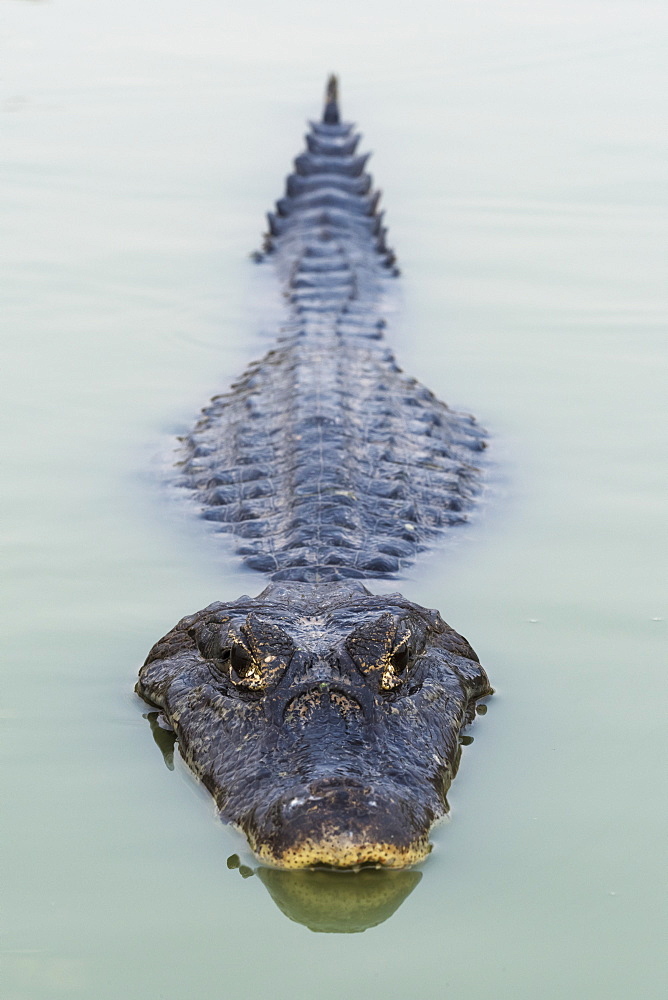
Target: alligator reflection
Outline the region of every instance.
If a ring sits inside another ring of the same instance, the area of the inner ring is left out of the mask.
[[[168,726],[160,712],[155,711],[143,713],[143,718],[149,722],[152,735],[156,743],[162,754],[165,764],[169,770],[174,770],[174,756],[176,741],[176,734],[172,728]]]
[[[391,917],[420,881],[423,873],[413,870],[397,870],[365,869],[358,872],[338,872],[319,870],[305,870],[291,871],[258,867],[254,870],[241,864],[237,855],[232,855],[227,862],[229,868],[237,868],[244,879],[257,874],[278,907],[289,919],[302,924],[314,932],[335,933],[358,933],[382,923]]]

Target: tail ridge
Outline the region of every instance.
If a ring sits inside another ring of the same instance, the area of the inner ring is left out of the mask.
[[[328,79],[326,87],[325,102],[323,113],[322,122],[326,124],[331,124],[335,125],[340,123],[340,115],[338,101],[338,79],[335,74],[331,74]]]

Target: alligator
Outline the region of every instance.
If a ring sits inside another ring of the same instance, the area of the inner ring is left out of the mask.
[[[258,261],[273,264],[287,302],[276,346],[250,367],[228,393],[214,397],[182,444],[175,481],[187,490],[214,530],[231,534],[246,565],[267,575],[269,583],[258,596],[217,603],[182,619],[149,653],[135,690],[160,713],[161,723],[173,729],[185,763],[212,795],[221,818],[241,829],[260,862],[279,868],[406,868],[426,858],[431,826],[448,811],[446,794],[459,765],[463,728],[473,720],[477,702],[493,692],[471,645],[432,611],[396,593],[372,594],[363,581],[394,578],[445,528],[465,521],[481,489],[480,458],[487,436],[472,416],[454,411],[400,369],[383,338],[388,287],[398,272],[378,201],[354,125],[341,119],[336,76],[328,79],[322,120],[311,122],[305,144],[273,213]]]

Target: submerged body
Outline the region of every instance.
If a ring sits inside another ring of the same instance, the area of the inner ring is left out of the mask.
[[[491,693],[487,678],[469,644],[432,612],[397,595],[373,596],[360,581],[394,575],[443,527],[464,520],[480,486],[475,460],[484,445],[484,435],[471,416],[454,412],[400,370],[382,339],[384,286],[397,273],[371,183],[352,125],[340,122],[335,81],[331,79],[322,122],[313,123],[276,213],[270,215],[265,257],[274,262],[288,302],[288,315],[275,349],[251,367],[227,395],[215,398],[185,442],[179,483],[193,492],[205,517],[240,540],[236,550],[250,566],[268,574],[272,582],[258,597],[217,604],[185,619],[153,648],[140,674],[137,693],[160,708],[177,735],[184,759],[213,795],[222,817],[242,828],[259,859],[281,867],[381,865],[401,868],[426,856],[430,825],[446,811],[446,792],[458,766],[460,730],[473,716],[476,700]]]

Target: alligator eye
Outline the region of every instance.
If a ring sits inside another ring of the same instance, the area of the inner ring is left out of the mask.
[[[409,652],[406,643],[403,643],[395,649],[391,656],[390,661],[392,667],[395,673],[400,674],[405,670],[409,660]]]
[[[247,675],[252,666],[252,659],[245,647],[239,644],[235,644],[229,652],[231,665],[238,677],[243,678]]]

